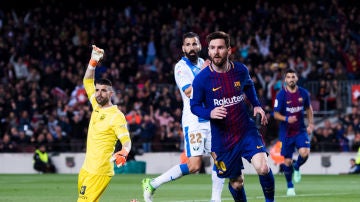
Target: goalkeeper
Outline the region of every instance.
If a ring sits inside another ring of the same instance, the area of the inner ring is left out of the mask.
[[[93,110],[88,128],[86,151],[85,159],[78,176],[78,202],[83,201],[98,201],[102,194],[105,190],[114,174],[114,161],[118,167],[123,165],[126,163],[126,159],[131,148],[131,141],[127,127],[127,123],[123,113],[119,110],[117,106],[112,104],[111,99],[114,92],[110,81],[106,79],[101,79],[94,81],[95,68],[104,55],[104,51],[93,44],[92,49],[91,58],[84,76],[83,81],[85,89]],[[122,145],[122,150],[113,154],[116,143],[119,138]]]

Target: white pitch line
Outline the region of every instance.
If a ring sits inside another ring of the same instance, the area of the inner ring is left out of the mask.
[[[332,193],[320,193],[318,194],[296,194],[296,196],[292,196],[280,195],[276,195],[275,198],[285,198],[290,197],[288,198],[295,197],[307,197],[311,196],[309,197],[316,196],[328,196],[337,195],[341,195],[354,194],[352,193],[334,193],[336,194]],[[258,197],[254,197],[257,198],[265,198],[262,196],[256,196]]]
[[[354,194],[352,193],[335,193],[337,194],[331,193],[324,193],[320,194],[298,194],[295,196],[277,195],[276,194],[275,198],[287,198],[302,197],[306,197],[323,196],[341,195]],[[180,200],[182,201],[175,200],[171,200],[168,202],[207,202],[210,200],[208,199],[204,200],[200,199],[195,199],[193,200]],[[247,197],[247,199],[261,199],[265,197],[263,196],[258,196],[254,197]],[[222,201],[233,201],[233,198],[222,198]]]

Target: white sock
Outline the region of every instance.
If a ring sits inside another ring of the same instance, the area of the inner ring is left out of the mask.
[[[173,180],[175,180],[183,176],[182,171],[181,173],[180,165],[175,165],[164,173],[159,176],[155,178],[151,181],[151,185],[156,189],[163,184]]]
[[[216,171],[212,170],[212,194],[211,201],[217,202],[221,202],[221,195],[223,188],[225,180],[225,178],[219,178],[216,173]]]

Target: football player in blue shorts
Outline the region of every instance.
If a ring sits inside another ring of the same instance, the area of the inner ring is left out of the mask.
[[[292,197],[296,195],[293,183],[292,182],[292,174],[296,183],[301,181],[300,166],[304,164],[308,158],[310,151],[310,142],[309,135],[313,132],[314,128],[313,110],[311,105],[309,92],[305,89],[297,85],[298,77],[296,72],[289,68],[285,73],[284,84],[284,88],[279,91],[274,102],[274,118],[280,121],[279,138],[282,144],[281,147],[281,154],[285,159],[284,163],[280,165],[284,173],[287,183],[287,195]],[[292,157],[296,147],[299,154],[296,161],[292,161]],[[308,124],[305,124],[305,110],[306,113]]]
[[[259,180],[261,185],[266,202],[274,201],[275,185],[274,177],[268,162],[268,155],[262,137],[258,131],[255,122],[249,114],[249,108],[247,100],[252,104],[254,116],[259,113],[261,116],[261,125],[267,125],[267,119],[263,110],[257,97],[255,88],[247,67],[242,63],[230,61],[229,56],[231,55],[230,36],[226,33],[221,31],[217,31],[207,35],[208,49],[208,53],[211,63],[196,76],[193,82],[193,98],[190,100],[191,110],[194,114],[204,119],[209,119],[211,127],[212,135],[211,149],[213,157],[218,168],[218,176],[222,178],[229,178],[229,182],[228,187],[234,201],[247,201],[244,185],[244,177],[242,172],[243,166],[242,157],[252,164],[259,176]]]

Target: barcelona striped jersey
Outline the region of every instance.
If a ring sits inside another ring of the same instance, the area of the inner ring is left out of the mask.
[[[257,97],[253,82],[250,77],[248,69],[244,64],[237,62],[233,62],[229,71],[223,73],[219,73],[215,71],[209,66],[202,70],[195,78],[193,82],[193,96],[190,101],[191,107],[191,111],[196,115],[202,118],[210,120],[212,135],[212,151],[217,152],[223,152],[231,150],[237,142],[241,140],[248,130],[256,129],[255,123],[249,114],[249,105],[245,103],[247,98],[253,106],[260,106],[260,103]],[[210,110],[223,105],[227,110],[227,117],[223,119],[210,119]]]

